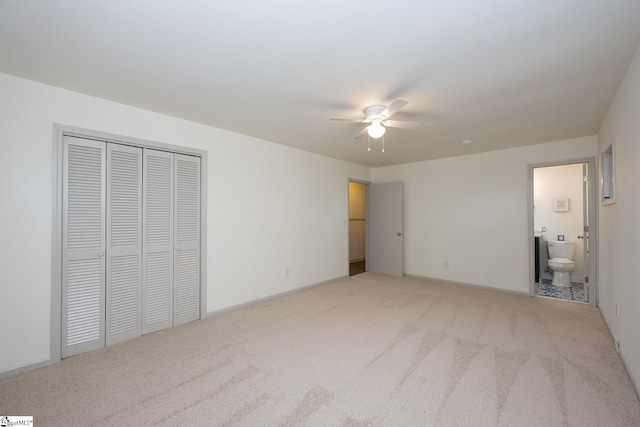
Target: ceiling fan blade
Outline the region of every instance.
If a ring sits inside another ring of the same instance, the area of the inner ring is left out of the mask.
[[[419,122],[401,121],[388,120],[384,121],[384,127],[389,127],[407,129],[415,129],[419,126]]]
[[[357,123],[363,123],[364,121],[364,119],[346,118],[332,117],[334,118],[330,118],[330,121],[342,122]]]
[[[367,126],[361,130],[354,138],[355,139],[357,139],[367,134],[367,132],[370,126]]]
[[[406,106],[409,103],[406,100],[398,98],[399,99],[394,100],[380,115],[386,118],[390,117]]]

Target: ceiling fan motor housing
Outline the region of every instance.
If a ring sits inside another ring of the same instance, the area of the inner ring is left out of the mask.
[[[381,117],[380,115],[387,107],[383,105],[373,105],[373,106],[366,107],[364,111],[368,121],[370,121],[374,119],[379,118],[384,120],[387,117]]]

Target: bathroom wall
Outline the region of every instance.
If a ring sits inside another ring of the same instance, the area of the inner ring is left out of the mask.
[[[366,185],[354,182],[349,182],[349,259],[351,262],[358,261],[365,259],[366,237]]]
[[[584,247],[583,240],[576,237],[583,234],[583,164],[578,164],[534,168],[534,230],[539,231],[544,227],[548,230],[542,234],[544,241],[551,240],[556,240],[558,235],[565,235],[565,241],[574,242],[576,249],[574,258],[576,265],[575,269],[571,272],[571,281],[584,283]],[[569,197],[569,210],[556,212],[554,208],[554,198]],[[546,246],[541,251],[541,256],[546,256]],[[551,278],[551,274],[547,273],[543,278]]]

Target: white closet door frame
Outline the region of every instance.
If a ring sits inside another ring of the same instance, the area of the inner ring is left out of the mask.
[[[52,265],[51,310],[50,331],[51,335],[49,359],[38,363],[33,366],[40,366],[60,361],[63,353],[62,348],[63,336],[62,313],[63,308],[62,297],[63,267],[65,259],[63,248],[63,193],[64,166],[64,141],[66,137],[75,137],[103,142],[111,142],[127,146],[146,148],[199,157],[200,161],[200,253],[200,260],[207,260],[207,181],[208,155],[207,151],[185,146],[180,146],[135,138],[53,123],[53,186],[52,245]],[[199,262],[200,287],[199,306],[201,319],[207,317],[207,262]]]
[[[64,140],[63,156],[64,170],[62,182],[63,193],[62,202],[62,270],[61,309],[62,335],[61,340],[62,356],[66,357],[103,347],[105,342],[104,304],[105,298],[105,226],[106,204],[105,200],[106,182],[106,143],[67,136]]]

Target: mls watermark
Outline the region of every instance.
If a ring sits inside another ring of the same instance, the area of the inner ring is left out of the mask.
[[[33,426],[33,416],[0,416],[0,427],[24,426]]]

